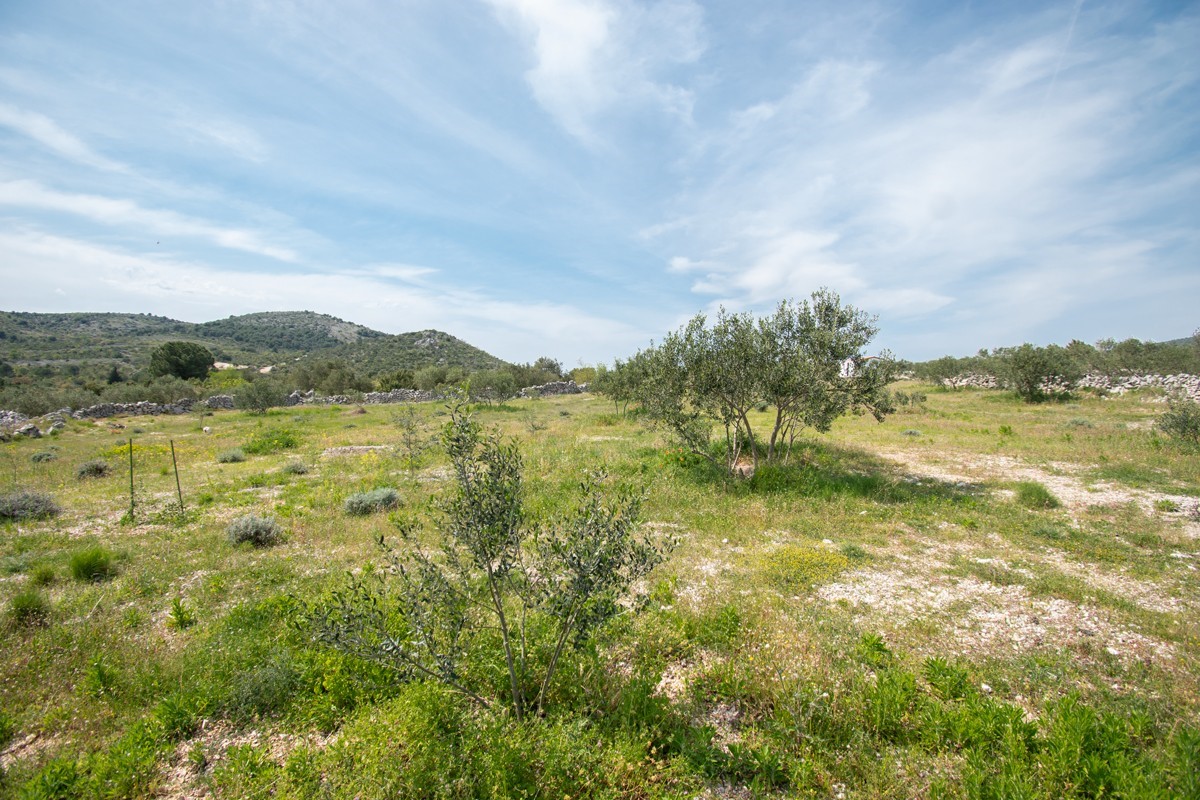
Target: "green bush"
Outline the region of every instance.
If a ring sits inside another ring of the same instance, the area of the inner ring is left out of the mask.
[[[286,392],[281,385],[272,380],[266,379],[256,379],[238,390],[234,397],[235,404],[237,408],[264,415],[268,409],[283,405],[286,396]]]
[[[114,557],[111,553],[101,546],[93,546],[72,555],[69,564],[69,569],[73,578],[79,581],[90,582],[100,582],[114,577],[116,573],[116,567]]]
[[[374,513],[394,509],[400,504],[400,496],[395,488],[386,487],[367,492],[352,495],[345,500],[344,505],[345,512],[353,516],[364,516]]]
[[[0,521],[7,520],[15,521],[48,518],[56,515],[62,511],[50,495],[40,492],[21,490],[0,494]]]
[[[280,543],[284,540],[283,530],[273,518],[259,516],[251,514],[234,520],[227,528],[228,539],[233,544],[249,543],[256,547],[269,547]]]
[[[216,459],[218,463],[240,463],[246,461],[246,456],[243,450],[239,448],[229,449],[218,454]]]
[[[302,475],[309,473],[309,468],[304,462],[296,460],[290,462],[281,469],[285,474]]]
[[[242,448],[247,453],[258,455],[270,454],[283,450],[295,448],[299,443],[299,438],[295,432],[285,428],[276,428],[257,432]]]
[[[1178,442],[1192,446],[1200,446],[1200,403],[1186,400],[1168,400],[1168,410],[1158,420],[1156,424],[1157,429]]]
[[[50,614],[50,606],[48,601],[42,593],[35,589],[25,589],[14,596],[11,601],[9,609],[9,615],[14,624],[23,627],[32,627],[44,625],[48,622]]]
[[[52,451],[40,451],[30,456],[30,461],[34,463],[43,463],[53,461],[58,459],[58,455]]]
[[[75,474],[77,479],[83,480],[86,479],[103,477],[107,475],[111,472],[111,467],[107,462],[101,459],[94,459],[81,463],[77,468]]]
[[[1048,509],[1060,507],[1061,503],[1045,486],[1040,483],[1032,481],[1024,481],[1017,484],[1015,490],[1017,503],[1030,509]]]
[[[193,342],[171,341],[161,345],[151,352],[149,372],[156,377],[165,376],[172,376],[182,379],[202,379],[207,376],[215,361],[212,353],[202,345]]]

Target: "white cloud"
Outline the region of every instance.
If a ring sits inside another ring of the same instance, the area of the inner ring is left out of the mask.
[[[294,272],[284,276],[274,272],[229,269],[199,261],[135,253],[33,230],[0,232],[0,250],[6,254],[6,269],[23,278],[13,283],[7,299],[16,307],[29,310],[80,310],[76,287],[87,286],[87,311],[119,311],[145,307],[181,320],[200,321],[256,311],[312,308],[316,297],[320,311],[391,333],[432,328],[442,329],[507,360],[528,361],[546,353],[574,362],[579,356],[591,361],[612,358],[608,348],[616,341],[622,353],[644,342],[645,336],[625,323],[592,314],[568,303],[524,302],[495,298],[479,290],[430,280],[436,270],[413,265],[381,265],[322,272]],[[74,289],[67,297],[48,308],[45,300],[64,286]]]
[[[260,233],[238,228],[227,228],[170,211],[146,209],[131,201],[100,196],[59,192],[30,180],[0,182],[0,203],[26,210],[37,209],[75,214],[111,226],[118,226],[127,230],[134,229],[147,240],[153,237],[179,237],[200,238],[222,247],[254,254],[285,262],[297,262],[299,257],[294,250],[266,242]]]
[[[24,110],[4,103],[0,103],[0,124],[11,128],[36,141],[44,147],[68,159],[84,165],[107,171],[118,172],[126,172],[128,168],[124,164],[101,155],[97,153],[81,140],[61,127],[51,119],[41,114]]]
[[[702,8],[691,0],[672,0],[644,6],[618,0],[487,0],[503,19],[528,37],[536,64],[525,74],[536,99],[569,133],[588,144],[599,143],[595,120],[620,105],[650,102],[669,113],[688,120],[692,112],[692,91],[659,78],[657,73],[669,66],[694,62],[704,51]]]

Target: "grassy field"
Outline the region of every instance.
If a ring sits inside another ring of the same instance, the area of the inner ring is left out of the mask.
[[[327,407],[72,423],[55,436],[6,444],[0,452],[0,493],[25,489],[52,495],[62,512],[51,518],[0,523],[0,797],[936,797],[1200,797],[1200,458],[1157,437],[1151,425],[1164,406],[1139,396],[1027,406],[1000,392],[947,392],[929,391],[928,402],[878,423],[869,417],[844,419],[827,435],[799,439],[786,464],[762,466],[750,480],[729,480],[599,399],[583,395],[479,407],[476,418],[521,442],[529,511],[547,517],[571,505],[585,472],[604,468],[612,481],[644,489],[644,526],[678,545],[640,590],[649,600],[641,614],[624,614],[559,668],[545,718],[518,723],[499,706],[482,709],[440,686],[409,680],[312,643],[303,609],[382,561],[375,540],[407,520],[432,530],[451,476],[442,452],[411,453],[395,407]],[[269,547],[230,543],[229,524],[249,514],[276,520],[283,541]],[[390,486],[400,505],[373,513],[348,513],[349,497]],[[433,434],[445,420],[444,408],[426,403],[408,433]],[[133,439],[135,505],[130,519],[129,440]],[[184,508],[180,510],[170,442],[174,442]],[[487,682],[488,653],[477,666]]]

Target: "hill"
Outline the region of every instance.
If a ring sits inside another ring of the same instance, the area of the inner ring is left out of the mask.
[[[402,369],[418,369],[428,366],[459,366],[469,372],[504,367],[504,361],[449,334],[435,330],[426,330],[376,338],[342,346],[327,355],[349,362],[358,372],[372,377]]]
[[[416,369],[427,366],[461,367],[468,372],[504,366],[505,362],[449,334],[436,329],[391,335],[335,317],[308,311],[254,313],[196,324],[148,314],[0,312],[0,362],[33,379],[100,378],[115,366],[127,377],[147,367],[152,349],[169,340],[195,341],[211,350],[218,360],[258,367],[294,363],[310,356],[345,361],[361,374],[375,376],[403,368]]]

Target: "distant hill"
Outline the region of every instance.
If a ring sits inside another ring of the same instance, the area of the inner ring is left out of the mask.
[[[230,341],[265,352],[310,352],[338,347],[372,339],[387,338],[387,334],[327,315],[305,311],[301,312],[264,312],[235,316],[194,326],[194,335],[216,341]]]
[[[150,351],[164,342],[174,340],[194,341],[208,347],[219,360],[256,366],[296,362],[300,358],[318,355],[348,361],[362,373],[373,376],[404,368],[416,369],[428,365],[460,366],[469,371],[503,366],[503,361],[448,334],[433,330],[391,335],[328,315],[307,311],[253,313],[197,324],[146,314],[0,312],[0,360],[13,365],[65,370],[108,368],[113,364],[131,372],[148,366]]]
[[[434,329],[381,337],[343,346],[329,353],[329,356],[347,361],[361,373],[373,377],[404,368],[417,369],[427,366],[460,366],[469,372],[503,367],[505,362],[449,334]]]

